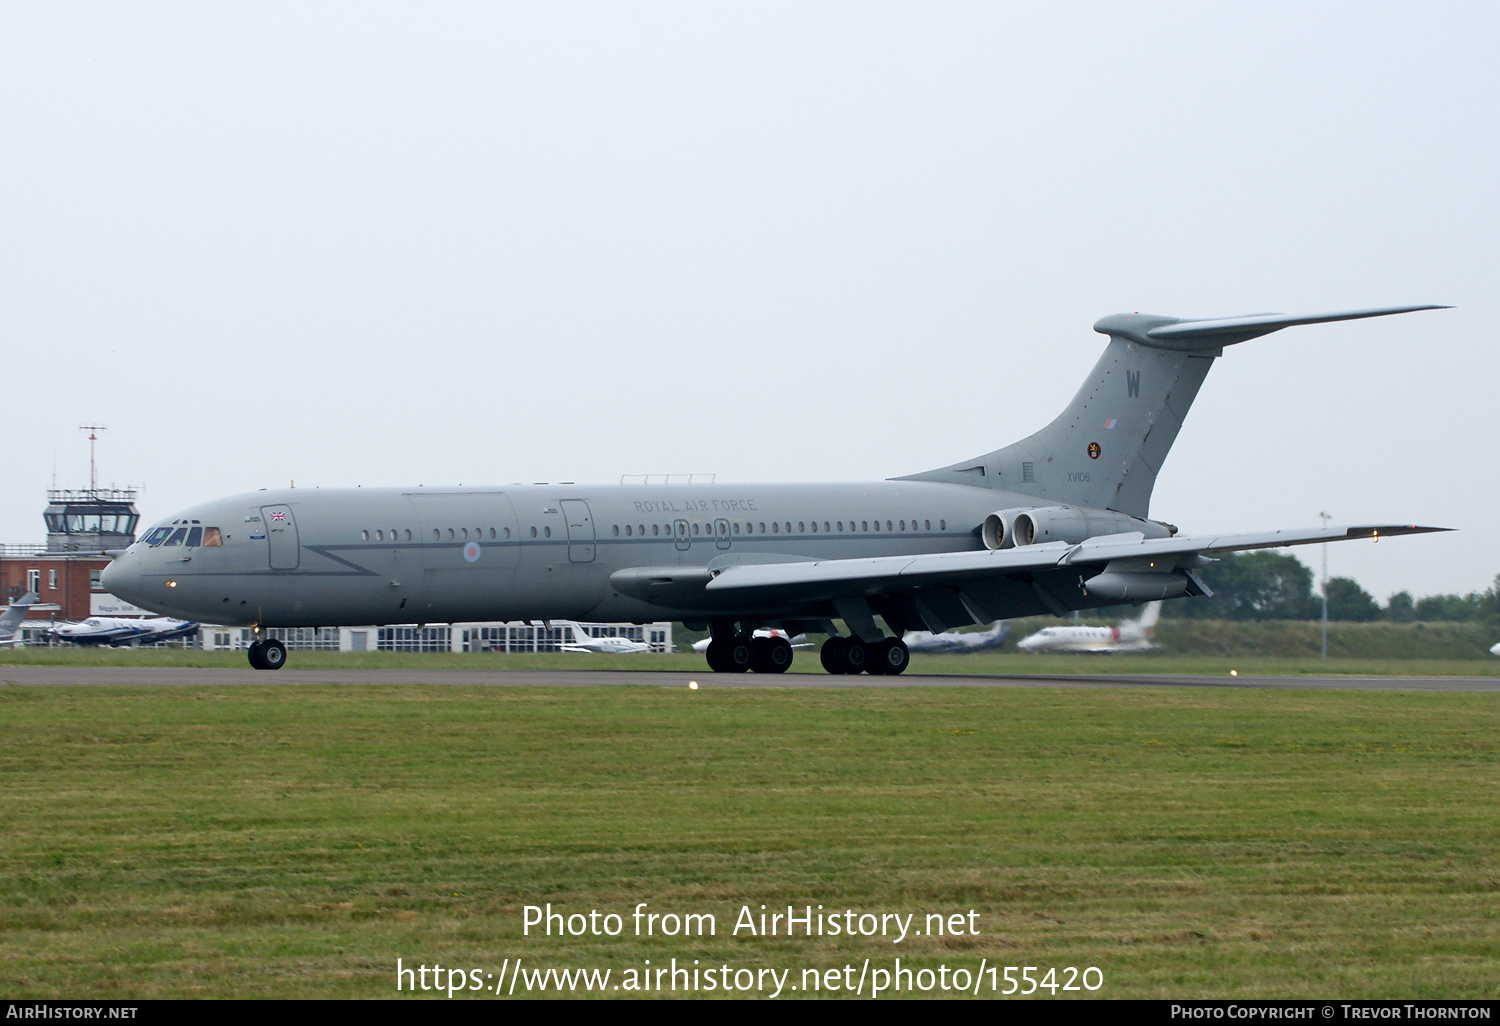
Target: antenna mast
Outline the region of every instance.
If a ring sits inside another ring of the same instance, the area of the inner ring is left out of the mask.
[[[106,425],[98,424],[79,425],[79,430],[89,432],[90,450],[90,493],[97,493],[97,478],[95,456],[95,444],[98,440],[97,431],[108,430]]]

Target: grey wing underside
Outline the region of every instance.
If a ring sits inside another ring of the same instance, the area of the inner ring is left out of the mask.
[[[695,581],[685,580],[679,567],[674,575],[677,598],[687,598],[682,589],[697,591],[710,607],[833,609],[863,634],[872,630],[871,609],[893,615],[908,627],[921,625],[936,631],[1038,612],[1061,615],[1073,609],[1182,594],[1208,594],[1191,572],[1215,553],[1435,532],[1448,529],[1413,525],[1366,525],[1145,540],[1136,533],[1099,537],[1077,544],[1059,543],[1018,548],[855,559],[734,565],[702,570]],[[617,573],[617,583],[646,584],[651,567]],[[1171,579],[1176,587],[1153,593],[1151,589]],[[1106,594],[1104,581],[1127,590]]]

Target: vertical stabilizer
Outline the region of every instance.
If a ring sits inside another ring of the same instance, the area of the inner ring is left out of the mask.
[[[1367,318],[1441,307],[1411,306],[1294,316],[1269,314],[1207,320],[1187,320],[1156,315],[1118,314],[1100,319],[1093,327],[1110,338],[1105,351],[1068,407],[1048,426],[1017,443],[947,467],[901,478],[965,484],[1032,496],[1048,504],[1086,506],[1113,510],[1146,519],[1156,478],[1209,369],[1225,347],[1295,325]]]

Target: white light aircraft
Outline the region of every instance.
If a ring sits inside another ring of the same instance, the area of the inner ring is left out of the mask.
[[[648,642],[637,641],[624,637],[592,637],[580,624],[565,620],[562,624],[570,629],[574,640],[561,646],[561,652],[588,652],[612,654],[623,654],[647,652],[651,649]]]
[[[48,632],[52,640],[69,642],[76,645],[107,645],[115,647],[126,645],[131,647],[179,638],[197,631],[199,623],[166,617],[133,618],[91,617],[83,621],[58,625]]]
[[[1113,627],[1077,626],[1054,626],[1045,628],[1019,642],[1017,648],[1024,652],[1060,652],[1105,653],[1140,652],[1153,648],[1150,639],[1160,615],[1162,602],[1156,601],[1147,604],[1139,620],[1125,620]]]
[[[948,632],[936,634],[928,631],[908,631],[902,639],[910,652],[929,654],[960,654],[1001,648],[1009,633],[1009,622],[1001,619],[990,630],[982,632]]]
[[[1490,649],[1490,653],[1497,656],[1500,656],[1500,643],[1498,643]]]

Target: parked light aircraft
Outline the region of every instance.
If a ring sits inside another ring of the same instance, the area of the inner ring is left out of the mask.
[[[7,605],[3,614],[0,614],[0,646],[13,645],[21,638],[20,626],[30,610],[38,601],[37,593],[27,591],[23,596]]]
[[[1048,626],[1018,642],[1017,648],[1024,652],[1116,653],[1145,651],[1153,647],[1150,639],[1160,615],[1162,602],[1156,601],[1146,605],[1139,620],[1124,620],[1114,627],[1090,626]]]
[[[926,654],[961,654],[1001,648],[1009,633],[1009,622],[1001,619],[987,632],[950,632],[935,634],[930,631],[907,631],[901,639],[910,652]]]
[[[571,630],[573,641],[562,645],[561,652],[585,652],[621,654],[648,652],[650,648],[649,643],[624,637],[592,637],[580,624],[570,621],[563,621],[562,625],[567,627]]]
[[[198,631],[199,623],[166,617],[132,618],[91,617],[83,621],[59,624],[47,633],[52,640],[65,641],[78,645],[136,646],[174,639]]]
[[[1492,655],[1500,656],[1500,643],[1498,643],[1489,650]]]
[[[901,635],[1039,614],[1209,593],[1194,571],[1221,552],[1428,532],[1440,529],[1400,524],[1185,536],[1148,512],[1159,470],[1206,375],[1225,347],[1291,326],[1433,309],[1413,306],[1304,316],[1260,315],[1205,321],[1129,313],[1105,317],[1093,326],[1110,341],[1073,401],[1052,423],[1020,442],[937,469],[872,484],[723,485],[719,484],[267,490],[203,503],[159,523],[103,570],[103,586],[119,597],[164,614],[229,625],[276,627],[557,619],[645,622],[670,618],[713,633],[706,657],[712,670],[782,672],[792,661],[786,638],[754,638],[756,628],[830,633],[820,658],[832,673],[901,673],[910,653]],[[274,670],[287,658],[282,642],[265,638],[249,647],[251,665]],[[852,633],[838,637],[835,617]]]

